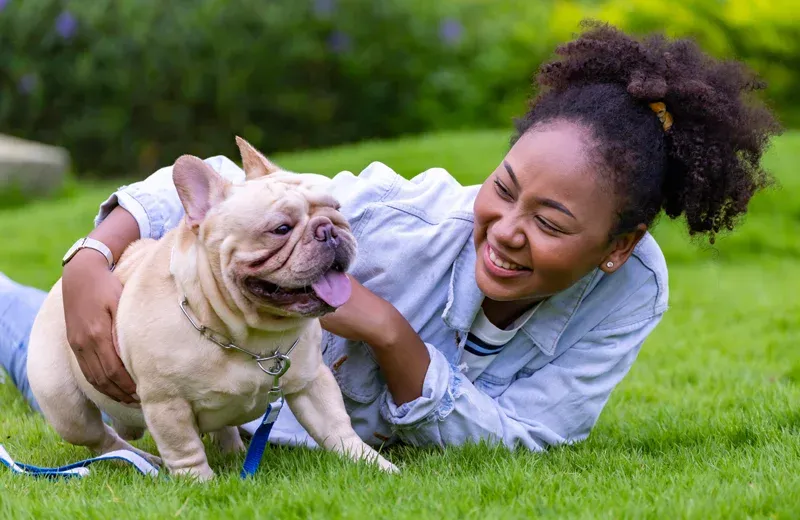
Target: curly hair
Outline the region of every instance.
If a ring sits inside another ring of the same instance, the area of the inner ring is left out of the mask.
[[[585,30],[578,38],[557,48],[557,59],[542,65],[537,75],[539,93],[531,100],[527,114],[517,122],[512,144],[533,127],[562,120],[574,122],[589,129],[593,137],[593,151],[620,202],[616,234],[632,231],[642,222],[650,227],[662,209],[670,219],[685,216],[690,235],[707,234],[712,245],[717,232],[733,229],[755,192],[768,186],[772,179],[759,163],[771,137],[782,130],[770,110],[749,94],[766,86],[740,62],[713,60],[692,41],[685,39],[670,40],[659,34],[637,39],[606,24],[587,20],[582,24]],[[654,102],[664,102],[675,122],[667,131],[648,105]]]

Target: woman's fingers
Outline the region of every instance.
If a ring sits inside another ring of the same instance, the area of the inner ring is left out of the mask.
[[[116,317],[117,309],[122,290],[121,284],[116,288],[115,295],[109,302],[109,319],[108,334],[104,339],[104,345],[102,346],[100,358],[107,375],[120,389],[131,397],[135,402],[139,400],[136,394],[136,385],[119,356],[120,351],[117,344],[115,331]]]
[[[78,350],[76,354],[79,365],[87,380],[90,384],[103,394],[119,402],[129,403],[133,402],[132,397],[119,388],[106,374],[105,370],[94,348],[90,348]]]
[[[112,338],[112,332],[113,324],[110,314],[106,331],[98,340],[96,344],[95,353],[102,370],[104,377],[104,388],[116,394],[121,393],[123,397],[121,401],[129,404],[137,401],[133,394],[136,394],[136,385],[127,371],[117,353]]]

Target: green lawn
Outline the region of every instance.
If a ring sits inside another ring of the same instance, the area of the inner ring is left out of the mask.
[[[790,134],[777,141],[767,161],[782,183],[780,187],[757,197],[743,226],[713,248],[689,241],[679,224],[663,221],[655,232],[670,265],[671,310],[645,345],[630,374],[616,390],[588,442],[544,454],[515,453],[478,446],[445,450],[392,450],[387,455],[403,469],[396,477],[347,463],[330,454],[305,450],[270,449],[255,481],[241,482],[237,476],[242,457],[225,458],[211,448],[212,464],[222,477],[207,485],[147,480],[127,468],[99,464],[88,479],[65,482],[38,481],[0,470],[0,518],[230,517],[297,518],[518,518],[540,516],[564,518],[677,517],[797,518],[800,514],[800,324],[800,238],[800,179],[793,170],[800,161],[800,134]],[[114,188],[114,183],[75,190],[68,198],[0,212],[0,270],[23,282],[46,287],[57,279],[62,252],[90,227],[97,204]],[[332,173],[346,168],[356,172],[374,160],[382,160],[406,176],[433,166],[444,166],[465,182],[478,182],[494,168],[506,150],[507,136],[503,131],[444,135],[275,157],[287,169]],[[65,445],[24,403],[9,383],[0,386],[0,442],[21,461],[46,465],[62,464],[88,456],[86,450]],[[152,450],[154,445],[148,436],[138,444]]]

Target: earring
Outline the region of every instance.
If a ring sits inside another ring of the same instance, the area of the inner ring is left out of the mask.
[[[610,261],[606,263],[606,267],[610,269],[613,268],[614,264],[612,261]]]

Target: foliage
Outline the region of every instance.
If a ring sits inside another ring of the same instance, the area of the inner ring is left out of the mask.
[[[523,113],[534,70],[551,55],[557,42],[569,39],[585,16],[608,20],[635,31],[666,28],[671,35],[693,35],[715,55],[742,57],[770,81],[769,97],[787,123],[800,122],[800,111],[792,95],[800,86],[800,11],[791,7],[795,0],[683,0],[674,3],[657,0],[440,0],[307,0],[268,2],[261,0],[94,0],[86,3],[57,0],[0,0],[0,131],[67,147],[80,175],[120,176],[129,173],[146,174],[184,154],[234,153],[233,135],[241,134],[266,151],[299,149],[443,129],[509,127],[513,116]]]
[[[672,37],[687,36],[696,39],[703,49],[717,57],[742,59],[768,83],[766,98],[780,114],[784,123],[793,126],[800,126],[800,106],[797,102],[796,92],[800,89],[800,11],[796,0],[681,0],[677,2],[666,2],[659,0],[608,0],[590,9],[580,2],[560,2],[556,4],[552,27],[556,30],[573,26],[582,18],[588,15],[641,34],[658,30]],[[561,32],[559,39],[568,37],[567,32]]]
[[[74,156],[77,172],[147,172],[184,154],[233,153],[233,135],[241,134],[266,151],[294,149],[443,128],[505,124],[510,116],[498,116],[499,100],[508,99],[515,90],[525,91],[536,58],[509,52],[508,46],[528,44],[520,27],[520,11],[544,30],[547,10],[516,0],[498,9],[484,0],[432,2],[421,0],[305,0],[294,2],[264,2],[260,0],[201,0],[174,2],[159,0],[100,0],[66,3],[56,0],[5,0],[0,19],[0,130],[66,146]]]

